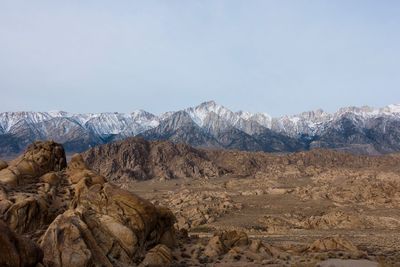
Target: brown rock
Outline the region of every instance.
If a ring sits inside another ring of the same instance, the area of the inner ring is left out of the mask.
[[[63,212],[67,205],[65,201],[70,192],[66,185],[59,186],[66,181],[56,172],[65,168],[66,162],[64,150],[61,145],[53,142],[36,142],[29,146],[24,154],[12,161],[8,167],[0,171],[0,182],[3,186],[0,185],[0,215],[12,230],[18,233],[23,233],[41,231],[59,214]]]
[[[0,182],[6,184],[14,186],[21,185],[31,182],[48,172],[53,171],[59,171],[66,167],[66,159],[64,150],[62,146],[54,142],[46,141],[48,142],[39,141],[29,145],[25,153],[10,163],[8,167],[0,170]]]
[[[23,233],[41,228],[44,225],[48,224],[48,205],[44,199],[38,196],[29,196],[18,201],[10,206],[4,214],[4,218],[8,225],[12,229],[18,233]]]
[[[225,246],[229,248],[236,246],[240,247],[243,246],[247,246],[248,244],[249,243],[247,234],[243,232],[239,231],[226,231],[228,232],[223,232],[220,234],[219,235],[223,241]]]
[[[230,249],[234,247],[242,247],[248,245],[248,239],[247,234],[243,232],[231,231],[226,231],[224,232],[219,232],[214,235],[209,241],[205,249],[204,254],[210,257],[215,257],[226,253]]]
[[[44,260],[45,264],[53,266],[87,266],[100,265],[104,266],[121,265],[132,265],[144,256],[148,247],[161,243],[173,247],[176,241],[173,226],[175,222],[175,216],[166,208],[156,207],[148,201],[105,181],[103,177],[87,169],[80,155],[73,157],[66,173],[74,191],[74,197],[71,201],[73,209],[67,211],[63,214],[58,216],[46,231],[41,241],[41,245],[45,254]],[[155,256],[164,251],[160,247],[160,251],[153,251]]]
[[[139,266],[145,266],[160,267],[169,266],[172,264],[173,260],[172,254],[170,249],[166,246],[162,244],[160,244],[149,250],[144,259]]]
[[[196,149],[184,144],[177,144],[167,141],[156,141],[150,142],[140,138],[129,138],[122,141],[112,143],[101,146],[95,147],[83,153],[82,156],[89,167],[103,175],[109,179],[117,180],[124,179],[130,179],[145,180],[155,178],[162,179],[185,178],[189,177],[198,178],[215,177],[225,173],[224,169],[219,167],[212,162],[203,151]]]
[[[311,251],[316,252],[337,251],[346,251],[355,253],[359,253],[360,252],[356,246],[355,246],[349,241],[343,238],[339,237],[326,237],[326,238],[315,240],[310,246],[308,250]]]
[[[0,220],[0,266],[9,267],[17,267],[34,266],[42,261],[43,253],[40,249],[35,243],[28,239],[22,237],[12,232],[8,226],[4,222]]]
[[[205,246],[204,255],[205,255],[212,258],[213,257],[219,256],[226,253],[228,250],[228,249],[224,244],[220,237],[221,236],[213,236],[209,241],[206,247]]]
[[[8,166],[7,162],[6,162],[2,160],[0,160],[0,170],[7,168]]]
[[[164,265],[172,261],[171,253],[168,248],[176,246],[175,232],[173,226],[176,220],[170,209],[155,206],[132,193],[107,182],[104,177],[88,169],[80,155],[74,155],[66,171],[61,171],[65,166],[65,155],[61,146],[52,142],[38,142],[28,147],[24,155],[15,160],[6,168],[0,171],[0,215],[5,221],[9,228],[19,233],[25,233],[39,243],[44,253],[43,262],[45,266],[75,267],[86,266],[134,266],[143,259],[149,248],[155,248],[148,253],[147,261],[155,263],[160,262]],[[31,256],[23,251],[28,249],[31,243],[14,243],[15,250],[5,240],[4,255],[10,254],[10,266],[31,266]],[[25,253],[24,259],[19,256]]]
[[[41,244],[44,254],[44,264],[47,266],[61,266],[65,267],[74,266],[93,266],[96,262],[101,263],[105,266],[113,266],[104,255],[94,239],[93,235],[88,227],[81,219],[80,215],[71,210],[57,217],[47,230],[42,239]]]
[[[56,174],[58,173],[53,172],[49,172],[42,176],[40,179],[42,182],[47,183],[53,186],[57,185],[59,183],[60,179],[60,177]]]

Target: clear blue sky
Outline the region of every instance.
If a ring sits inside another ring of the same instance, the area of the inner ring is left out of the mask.
[[[354,105],[384,106],[391,103],[400,103],[400,1],[394,0],[329,0],[223,1],[213,0],[149,1],[114,1],[88,0],[82,1],[0,0],[0,79],[1,111],[18,110],[50,110],[57,109],[75,112],[119,111],[127,112],[140,108],[156,113],[179,109],[212,99],[234,110],[263,111],[275,116],[319,108],[331,111],[343,106]]]

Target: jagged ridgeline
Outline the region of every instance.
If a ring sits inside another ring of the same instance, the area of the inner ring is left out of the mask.
[[[343,108],[332,115],[321,110],[306,112],[296,115],[274,118],[264,113],[234,112],[211,101],[203,103],[198,106],[175,112],[167,112],[157,116],[141,110],[130,113],[103,113],[75,114],[64,112],[8,112],[0,113],[0,156],[9,157],[23,151],[27,145],[36,140],[54,140],[62,144],[68,153],[84,151],[93,146],[138,135],[150,140],[168,140],[178,143],[184,143],[197,147],[225,148],[252,151],[281,152],[289,152],[305,150],[312,148],[331,148],[366,154],[379,154],[400,151],[400,105],[391,105],[378,109],[367,107],[353,107]]]
[[[310,151],[282,154],[214,149],[194,148],[185,144],[176,144],[170,141],[149,141],[138,137],[134,137],[119,141],[94,147],[82,153],[82,157],[88,166],[102,175],[116,181],[128,182],[132,180],[143,180],[156,179],[163,180],[185,178],[216,178],[224,176],[235,177],[254,177],[259,174],[272,175],[287,168],[292,170],[299,175],[308,176],[314,174],[311,169],[325,170],[339,168],[347,168],[358,170],[365,168],[371,168],[391,170],[397,169],[398,163],[398,155],[374,156],[356,155],[340,151],[321,149],[314,149]]]

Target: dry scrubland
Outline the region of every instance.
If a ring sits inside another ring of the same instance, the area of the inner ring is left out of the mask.
[[[82,154],[72,157],[67,165],[62,146],[51,142],[34,143],[20,158],[7,163],[0,161],[0,251],[8,257],[0,257],[0,266],[169,266],[400,266],[400,155],[390,155],[377,157],[359,156],[324,150],[319,150],[283,155],[231,151],[203,150],[165,142],[148,142],[141,139],[128,140],[94,148]]]

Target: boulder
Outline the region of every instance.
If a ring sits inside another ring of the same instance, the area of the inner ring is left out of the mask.
[[[308,250],[310,251],[317,252],[338,251],[343,251],[355,253],[359,253],[360,252],[356,246],[346,239],[341,237],[327,237],[325,238],[319,239],[315,241],[309,246]]]
[[[205,249],[204,254],[209,257],[215,257],[226,253],[230,249],[234,247],[247,247],[249,243],[247,234],[243,232],[235,231],[224,231],[215,233],[213,237],[209,241]]]
[[[221,239],[221,237],[217,235],[218,236],[213,236],[209,241],[206,247],[205,246],[204,255],[205,255],[212,258],[213,257],[219,256],[225,254],[228,250],[228,248],[226,247]]]
[[[176,243],[174,230],[173,226],[176,220],[171,211],[165,208],[155,206],[147,200],[143,199],[132,193],[105,181],[104,177],[88,169],[80,156],[74,156],[66,172],[67,177],[74,191],[74,196],[71,200],[70,209],[57,217],[47,229],[40,243],[45,255],[44,260],[45,265],[65,267],[74,266],[114,266],[135,265],[145,256],[148,249],[160,244],[159,247],[146,256],[148,262],[160,262],[164,264],[167,246],[173,247]]]
[[[64,150],[61,145],[51,141],[37,141],[29,146],[24,154],[11,162],[8,167],[0,170],[0,183],[7,184],[12,186],[23,185],[37,180],[41,176],[52,171],[60,171],[66,167],[66,159]]]
[[[173,262],[173,258],[171,250],[166,246],[162,244],[160,244],[149,250],[144,259],[139,266],[163,267],[170,266]]]

